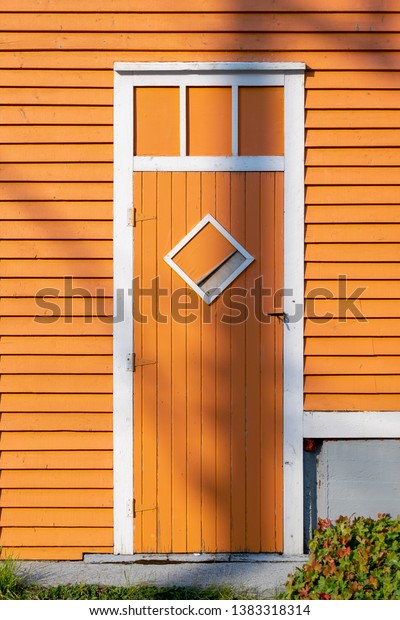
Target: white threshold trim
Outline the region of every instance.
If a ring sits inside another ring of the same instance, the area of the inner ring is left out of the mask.
[[[335,438],[351,439],[358,438],[363,439],[382,438],[400,438],[400,412],[396,411],[355,411],[305,411],[303,417],[303,434],[305,438],[320,438],[324,439]]]
[[[284,171],[284,156],[172,156],[133,156],[133,169],[136,171],[166,171],[170,172],[177,171],[212,171],[216,172],[225,171],[250,171],[254,172],[263,171]]]

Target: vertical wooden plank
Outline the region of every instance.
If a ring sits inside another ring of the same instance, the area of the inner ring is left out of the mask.
[[[276,494],[275,483],[276,453],[275,397],[275,331],[280,328],[279,318],[269,317],[269,322],[260,323],[261,341],[261,370],[262,374],[261,391],[261,487],[261,550],[267,552],[275,551],[275,498]],[[277,291],[277,283],[275,277],[275,173],[261,173],[260,218],[261,243],[260,248],[260,270],[263,277],[263,288],[270,288],[272,292],[271,296],[265,299],[261,308],[262,312],[272,311],[280,304],[275,296]],[[268,317],[262,317],[262,321],[268,321]]]
[[[208,306],[202,303],[202,385],[203,389],[202,410],[202,522],[203,552],[213,552],[217,551],[216,532],[216,430],[215,425],[216,411],[215,396],[216,388],[215,347],[215,305]],[[201,199],[202,217],[208,213],[215,217],[215,173],[201,173],[202,182]]]
[[[246,477],[246,549],[251,552],[260,552],[260,494],[261,490],[260,469],[260,341],[260,325],[251,314],[246,325],[246,438],[247,442]],[[259,215],[260,195],[260,173],[247,173],[246,178],[246,249],[256,258],[246,271],[246,284],[249,289],[254,285],[255,278],[259,275],[260,237]]]
[[[232,515],[231,536],[232,551],[240,552],[246,549],[246,457],[246,403],[245,380],[245,361],[246,321],[231,326],[231,507]],[[245,247],[245,173],[240,172],[231,174],[231,232],[234,238]],[[246,276],[243,272],[234,282],[233,286],[244,289],[246,284]],[[244,304],[245,298],[239,297],[238,301]]]
[[[187,392],[186,341],[186,325],[180,320],[177,306],[178,298],[186,292],[186,285],[178,275],[173,272],[172,277],[172,399],[172,526],[173,548],[174,552],[185,552],[187,548],[186,532],[187,528],[186,514],[187,506],[187,496],[186,492],[187,480]],[[175,172],[172,176],[172,244],[174,245],[183,238],[186,233],[186,173]]]
[[[283,352],[284,324],[275,321],[275,356],[274,360],[275,376],[275,517],[275,542],[274,551],[283,552],[283,433]],[[283,265],[284,241],[284,174],[279,172],[275,174],[275,285],[276,289],[283,287],[284,279]]]
[[[141,366],[137,366],[136,375],[142,374],[142,387],[143,471],[142,501],[145,509],[142,514],[143,552],[155,552],[157,527],[156,513],[157,493],[157,472],[156,468],[157,456],[157,440],[156,436],[157,420],[157,363],[151,363]],[[143,289],[147,289],[143,297],[142,309],[147,320],[142,327],[142,359],[157,362],[157,339],[156,320],[153,316],[153,295],[149,293],[157,272],[156,259],[157,238],[156,219],[149,219],[142,222],[143,237],[142,258]],[[143,174],[143,215],[151,217],[156,214],[157,187],[157,173],[153,172]]]
[[[201,306],[203,302],[195,292],[188,288],[188,293],[195,307],[187,312],[195,316],[195,321],[187,323],[187,463],[187,543],[189,551],[202,551],[201,505],[201,438],[202,422],[201,418],[202,396],[201,351]],[[187,230],[190,231],[201,219],[201,174],[197,172],[187,173]]]
[[[142,372],[137,372],[134,377],[133,438],[134,464],[134,498],[137,503],[143,504],[142,490],[143,486],[143,468],[142,455],[143,451],[142,422],[143,409],[142,404]],[[142,222],[138,222],[134,232],[134,279],[138,278],[135,288],[142,285],[142,276],[143,226]],[[134,290],[134,296],[133,300],[134,308],[134,344],[136,356],[143,357],[142,346],[142,332],[143,324],[135,318],[142,313],[141,300],[140,296]],[[140,172],[134,172],[134,204],[140,213],[143,209],[143,197],[142,186],[144,173]],[[142,530],[142,512],[138,512],[134,519],[134,548],[135,552],[141,552],[143,547]]]
[[[171,336],[172,332],[170,310],[170,303],[172,271],[163,259],[172,246],[172,173],[165,172],[158,174],[157,199],[157,252],[159,285],[160,289],[158,299],[159,318],[157,323],[158,337],[158,422],[157,430],[158,444],[158,499],[157,504],[158,538],[157,550],[161,553],[170,553],[172,549],[172,479],[171,456],[172,445],[171,422],[171,374],[172,370],[171,353],[172,345]]]
[[[215,301],[216,309],[216,446],[216,471],[217,531],[217,548],[218,552],[230,551],[231,495],[231,467],[230,458],[231,422],[230,417],[231,411],[230,388],[231,375],[230,358],[230,325],[221,320],[226,313],[222,295]],[[230,173],[221,172],[216,175],[216,220],[229,232],[231,228],[231,214]]]

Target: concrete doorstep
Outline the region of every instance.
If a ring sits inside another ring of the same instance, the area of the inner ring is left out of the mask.
[[[84,561],[18,561],[18,567],[26,582],[39,584],[45,586],[52,585],[82,583],[104,585],[126,586],[150,584],[160,586],[195,586],[200,588],[225,585],[240,589],[246,588],[261,598],[275,598],[283,590],[289,574],[295,571],[296,567],[301,567],[307,560],[307,556],[281,556],[270,554],[246,554],[235,556],[224,554],[216,556],[206,554],[190,555],[183,554],[166,556],[125,556],[93,555],[85,556]]]

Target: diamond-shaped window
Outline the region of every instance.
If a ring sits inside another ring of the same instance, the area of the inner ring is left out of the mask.
[[[163,258],[208,305],[222,293],[222,292],[254,259],[209,213]]]

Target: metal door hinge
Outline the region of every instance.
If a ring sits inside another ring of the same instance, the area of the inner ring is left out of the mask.
[[[132,362],[132,372],[135,372],[137,366],[142,366],[147,365],[156,364],[156,360],[152,360],[140,358],[137,358],[135,353],[133,353]]]
[[[155,220],[157,216],[153,215],[148,215],[141,213],[137,213],[137,209],[135,208],[133,209],[132,222],[132,226],[136,228],[137,222]]]
[[[278,310],[276,311],[267,313],[267,315],[272,317],[276,317],[280,320],[281,320],[285,323],[287,323],[289,319],[288,315],[282,310]]]
[[[156,504],[138,504],[134,498],[133,503],[133,517],[135,518],[137,515],[137,513],[147,511],[154,510],[157,508]]]

